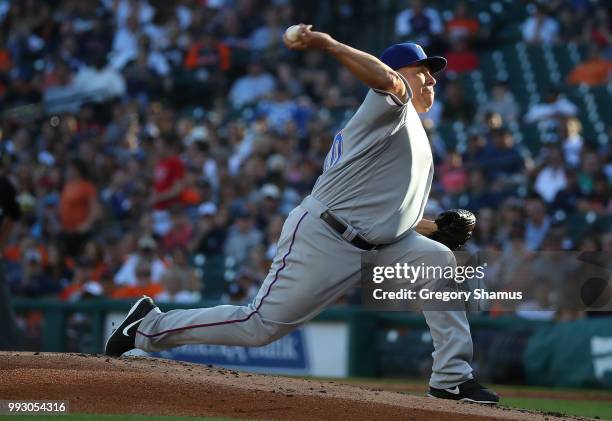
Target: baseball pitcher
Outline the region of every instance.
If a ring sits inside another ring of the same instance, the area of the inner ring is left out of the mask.
[[[474,227],[475,219],[468,211],[449,210],[434,221],[423,220],[422,216],[429,194],[434,170],[430,145],[418,115],[429,110],[434,102],[435,75],[447,66],[443,57],[428,57],[419,45],[406,43],[391,46],[378,58],[339,42],[326,33],[314,31],[308,25],[299,25],[298,36],[284,37],[285,46],[293,50],[318,49],[332,56],[370,89],[360,107],[346,125],[334,138],[321,174],[311,194],[288,215],[278,242],[278,249],[269,272],[253,302],[245,306],[230,306],[161,312],[149,297],[143,297],[134,305],[124,320],[108,339],[105,351],[106,355],[119,356],[134,347],[147,351],[158,351],[186,344],[207,344],[259,346],[272,342],[315,316],[359,282],[362,259],[386,264],[397,263],[456,266],[455,259],[449,247],[456,249],[468,240]],[[464,311],[435,310],[423,312],[432,335],[434,347],[432,373],[428,395],[432,397],[492,404],[498,402],[498,396],[474,381],[470,364],[473,350],[468,322]]]

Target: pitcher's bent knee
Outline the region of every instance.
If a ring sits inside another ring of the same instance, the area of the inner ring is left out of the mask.
[[[249,340],[249,344],[245,346],[253,346],[255,347],[264,346],[276,340],[285,335],[295,328],[295,326],[284,324],[262,319],[261,317],[257,316],[257,327]]]

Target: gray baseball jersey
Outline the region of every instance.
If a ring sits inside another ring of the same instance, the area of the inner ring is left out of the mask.
[[[343,218],[357,229],[366,239],[375,244],[391,243],[401,237],[421,219],[430,190],[433,176],[433,161],[430,145],[419,117],[410,99],[404,103],[391,94],[370,90],[361,106],[345,127],[335,137],[324,164],[324,170],[313,190],[312,195],[326,205],[337,215]]]

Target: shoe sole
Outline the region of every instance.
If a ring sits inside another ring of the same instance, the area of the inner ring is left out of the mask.
[[[439,399],[443,399],[450,400],[468,402],[480,404],[495,405],[496,405],[500,402],[494,401],[480,401],[468,398],[454,399],[441,398],[430,394],[428,392],[427,397]]]
[[[150,299],[150,297],[146,296],[144,296],[136,302],[131,308],[128,313],[116,329],[113,330],[113,331],[106,341],[104,351],[106,356],[106,353],[109,343],[116,333],[120,331],[121,327],[125,322],[134,312],[144,299],[145,300]]]

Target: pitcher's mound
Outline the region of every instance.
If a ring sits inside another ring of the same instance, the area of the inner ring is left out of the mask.
[[[193,364],[141,357],[112,358],[80,354],[30,353],[0,352],[0,398],[5,399],[40,399],[69,400],[71,413],[177,415],[296,420],[450,420],[457,421],[470,420],[514,419],[519,420],[556,419],[549,415],[434,399],[329,382],[253,374]]]

